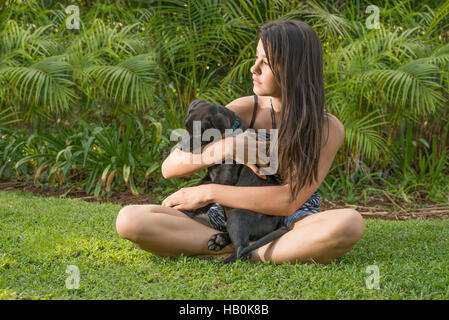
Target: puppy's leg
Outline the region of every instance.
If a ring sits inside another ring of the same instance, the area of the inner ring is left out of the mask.
[[[270,242],[278,238],[290,230],[285,226],[282,226],[284,227],[279,228],[259,239],[250,245],[244,248],[242,252],[242,256],[247,256],[249,257],[251,252],[256,249],[257,249]]]
[[[232,254],[228,258],[223,261],[225,263],[229,263],[234,262],[238,259],[246,260],[250,255],[246,255],[242,256],[242,252],[249,244],[249,234],[247,230],[246,225],[243,221],[237,221],[239,220],[231,217],[236,216],[236,214],[231,213],[230,219],[229,219],[227,228],[228,230],[229,236],[232,242]],[[239,223],[233,223],[234,221]]]
[[[181,210],[181,212],[182,212],[189,217],[193,219],[194,218],[198,215],[202,213],[200,212],[195,211]]]
[[[209,210],[212,205],[213,204],[209,204],[204,207],[193,210],[181,210],[181,212],[182,212],[189,217],[192,218],[192,219],[201,214],[205,214]]]
[[[231,240],[228,233],[217,233],[212,236],[208,242],[207,246],[209,250],[218,251],[222,250],[226,246],[231,243]]]

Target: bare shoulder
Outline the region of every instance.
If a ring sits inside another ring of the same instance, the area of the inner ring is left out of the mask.
[[[345,135],[345,130],[344,126],[340,120],[334,115],[327,113],[327,117],[326,117],[328,120],[329,126],[325,125],[323,128],[324,132],[324,146],[328,145],[327,144],[326,142],[328,138],[329,139],[333,145],[338,145],[338,149],[344,141]]]
[[[236,113],[244,123],[248,126],[251,119],[252,114],[254,106],[254,96],[245,96],[236,99],[231,102],[224,107],[226,107]]]

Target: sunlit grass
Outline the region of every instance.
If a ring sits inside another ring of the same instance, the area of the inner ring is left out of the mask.
[[[143,251],[118,236],[115,230],[115,219],[121,205],[90,203],[79,200],[36,197],[26,192],[0,191],[0,198],[0,299],[7,299],[449,299],[449,257],[447,249],[449,220],[425,220],[395,221],[365,220],[367,228],[362,240],[347,254],[328,265],[301,265],[285,264],[277,266],[266,263],[237,262],[231,265],[224,265],[216,261],[193,257],[163,258]],[[76,265],[80,272],[80,289],[68,289],[65,284],[70,275],[66,271],[69,265]],[[366,268],[373,265],[379,269],[379,289],[368,289],[373,272]]]

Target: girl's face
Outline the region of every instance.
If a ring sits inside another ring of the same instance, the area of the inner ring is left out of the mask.
[[[253,82],[253,90],[256,95],[264,96],[281,97],[281,89],[275,79],[274,75],[269,66],[261,40],[259,40],[256,51],[256,60],[251,70]]]

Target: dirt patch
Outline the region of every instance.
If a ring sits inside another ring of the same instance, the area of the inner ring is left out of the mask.
[[[102,199],[96,200],[94,196],[88,195],[81,189],[74,189],[67,194],[66,197],[80,199],[89,202],[109,203],[125,205],[134,204],[153,204],[155,197],[147,195],[134,196],[130,191],[116,192],[110,199]],[[56,190],[43,188],[36,186],[32,183],[27,183],[19,181],[10,181],[6,182],[0,182],[0,190],[9,190],[13,191],[20,190],[30,192],[35,195],[46,197],[59,197],[67,192],[67,190]]]
[[[414,199],[413,203],[401,203],[402,200],[396,200],[386,193],[383,195],[372,196],[366,203],[362,203],[358,205],[349,204],[342,201],[334,202],[321,197],[321,211],[344,208],[352,208],[361,213],[364,218],[370,219],[399,220],[422,219],[430,220],[437,219],[449,219],[449,203],[443,204],[438,204],[426,202],[421,199]],[[156,197],[151,195],[146,195],[134,196],[130,191],[117,192],[111,197],[107,199],[97,200],[80,189],[69,192],[65,197],[80,199],[89,202],[109,203],[118,204],[123,206],[133,204],[152,204]],[[33,193],[31,194],[47,197],[59,197],[64,194],[67,190],[56,190],[40,188],[31,183],[27,183],[19,181],[9,181],[7,182],[0,182],[0,190],[21,190]]]

